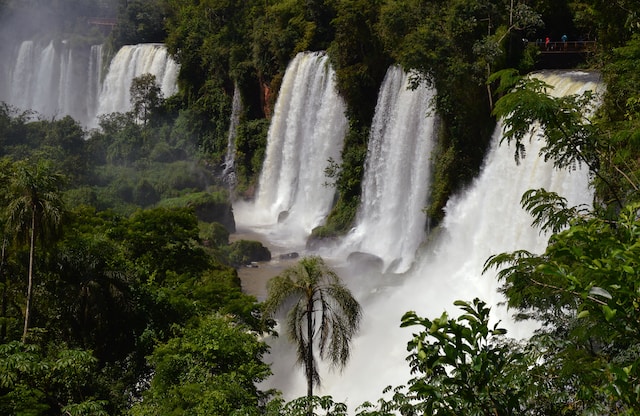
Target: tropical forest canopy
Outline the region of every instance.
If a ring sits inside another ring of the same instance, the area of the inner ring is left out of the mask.
[[[199,0],[0,0],[0,44],[7,45],[16,40],[51,36],[83,44],[105,43],[109,57],[123,44],[163,41],[180,67],[178,95],[162,98],[152,77],[144,76],[134,80],[132,112],[103,115],[97,129],[88,131],[71,118],[44,119],[29,111],[0,105],[0,413],[10,415],[188,415],[288,415],[308,413],[308,398],[284,404],[277,393],[256,387],[271,374],[263,358],[268,349],[261,336],[273,330],[258,300],[242,292],[235,267],[270,256],[258,242],[228,242],[234,226],[229,193],[218,175],[226,151],[232,93],[239,88],[244,104],[237,136],[237,197],[251,198],[261,167],[269,121],[285,68],[296,52],[326,50],[336,72],[338,90],[347,102],[349,126],[341,163],[327,172],[339,196],[327,223],[313,232],[319,238],[341,234],[350,228],[358,205],[368,133],[378,90],[389,64],[398,64],[416,74],[415,82],[431,83],[438,92],[436,106],[441,121],[428,216],[437,222],[448,197],[468,183],[479,170],[498,116],[505,120],[506,140],[526,150],[530,123],[539,122],[546,128],[545,157],[561,168],[588,166],[596,192],[592,208],[567,206],[564,197],[539,188],[523,195],[523,204],[537,226],[552,233],[545,253],[496,253],[485,266],[498,269],[508,303],[524,317],[541,320],[543,329],[524,344],[508,340],[500,327],[489,324],[490,310],[481,299],[459,301],[461,316],[420,317],[409,311],[398,325],[417,327],[407,346],[413,377],[405,386],[393,386],[393,397],[359,408],[361,415],[416,414],[460,415],[635,414],[640,406],[640,289],[640,196],[640,5],[636,0],[588,1],[515,0]],[[571,39],[597,40],[597,47],[579,66],[601,72],[606,88],[595,116],[587,120],[584,111],[596,97],[550,98],[541,83],[522,76],[539,66],[538,38],[559,41],[564,33]],[[311,403],[337,416],[347,412],[342,404],[316,397]],[[118,19],[111,32],[86,23],[89,16]]]

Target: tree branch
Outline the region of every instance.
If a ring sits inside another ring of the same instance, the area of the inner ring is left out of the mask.
[[[561,292],[568,293],[581,298],[583,294],[565,289],[558,286],[553,285],[537,281],[537,279],[529,278],[531,282],[539,286],[556,290]],[[587,295],[586,299],[590,300],[602,306],[607,305],[607,303],[599,299],[592,297],[594,296]]]

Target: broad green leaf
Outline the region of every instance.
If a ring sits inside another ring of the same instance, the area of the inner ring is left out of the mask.
[[[607,321],[611,321],[613,320],[615,316],[617,311],[616,309],[612,309],[607,305],[603,305],[602,308],[604,314]]]
[[[577,318],[580,319],[588,317],[590,314],[591,313],[587,310],[582,310],[582,311],[578,313]]]

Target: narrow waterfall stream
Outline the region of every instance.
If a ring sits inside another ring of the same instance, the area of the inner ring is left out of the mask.
[[[445,219],[429,243],[418,251],[416,264],[403,275],[379,275],[369,270],[350,267],[339,268],[339,273],[357,296],[364,309],[364,319],[361,332],[352,345],[352,357],[344,370],[333,372],[321,365],[322,386],[317,391],[317,395],[332,395],[335,400],[347,403],[351,411],[365,401],[377,401],[385,387],[405,384],[410,379],[406,346],[412,330],[399,328],[401,316],[407,311],[414,310],[420,315],[432,318],[446,310],[455,317],[458,313],[452,302],[458,299],[471,300],[477,296],[493,306],[493,319],[503,321],[511,336],[522,337],[530,333],[532,326],[512,323],[508,311],[496,306],[502,299],[497,292],[498,284],[493,274],[481,275],[483,264],[492,254],[519,249],[541,252],[545,249],[547,237],[531,227],[531,218],[520,206],[520,198],[526,190],[540,187],[557,192],[566,197],[570,204],[590,204],[592,193],[588,186],[588,174],[585,170],[558,171],[537,156],[540,143],[534,140],[528,147],[527,157],[516,166],[512,149],[505,144],[499,145],[502,129],[498,126],[480,175],[470,187],[451,199],[447,205]],[[304,375],[295,362],[295,352],[283,337],[273,340],[271,357],[274,375],[267,385],[283,390],[288,400],[305,394]],[[542,79],[555,87],[553,94],[559,95],[580,93],[587,90],[597,90],[600,85],[598,75],[584,72],[540,73]],[[399,242],[391,240],[385,243],[391,248]],[[373,229],[369,238],[380,239]],[[412,215],[424,215],[421,211]]]
[[[99,105],[99,100],[103,76],[103,45],[91,45],[88,70],[87,94],[86,99],[87,117],[93,124]]]
[[[242,109],[242,103],[240,91],[237,85],[234,85],[234,92],[232,100],[232,108],[227,139],[227,151],[223,165],[222,178],[226,185],[232,190],[235,188],[237,180],[235,168],[236,146],[237,129],[240,121],[240,117]]]

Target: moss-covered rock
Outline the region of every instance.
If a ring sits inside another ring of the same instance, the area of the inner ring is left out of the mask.
[[[232,243],[228,248],[229,252],[228,256],[229,260],[233,266],[237,267],[251,264],[252,262],[269,261],[271,260],[271,254],[269,250],[258,241],[248,240],[239,240]]]

